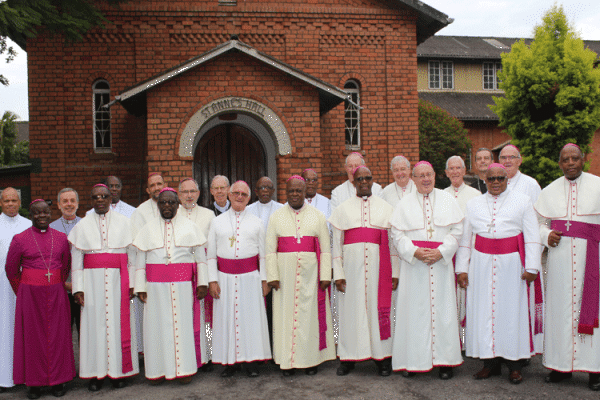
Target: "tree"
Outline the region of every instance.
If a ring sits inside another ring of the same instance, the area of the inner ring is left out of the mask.
[[[520,148],[523,159],[521,170],[537,179],[543,188],[562,174],[558,166],[559,150],[569,142],[578,144],[585,153],[589,153],[591,140],[600,123],[600,70],[594,67],[598,55],[584,47],[584,43],[569,24],[562,8],[555,5],[543,16],[543,23],[535,28],[534,39],[529,46],[522,40],[514,44],[510,52],[502,55],[501,89],[505,91],[505,97],[494,97],[495,105],[490,108],[499,116],[500,122],[512,139],[512,143]]]
[[[106,20],[96,4],[101,3],[117,4],[127,0],[107,0],[103,1],[95,0],[6,0],[0,4],[0,54],[7,54],[6,62],[12,61],[16,53],[12,46],[7,46],[6,37],[11,38],[21,49],[26,50],[26,39],[36,37],[41,32],[40,27],[44,27],[51,32],[63,34],[67,40],[80,40],[87,31],[96,26],[104,26]],[[0,74],[0,83],[8,86],[8,80]]]
[[[6,111],[0,121],[0,165],[10,165],[12,161],[12,157],[14,149],[17,132],[16,119],[17,121],[18,116],[10,111]]]
[[[418,110],[419,114],[419,129],[420,159],[429,161],[432,165],[436,174],[436,187],[440,188],[444,188],[450,185],[450,181],[445,175],[445,164],[447,159],[452,156],[458,155],[464,158],[469,154],[471,143],[467,136],[467,131],[461,122],[444,110],[426,101],[419,100]]]

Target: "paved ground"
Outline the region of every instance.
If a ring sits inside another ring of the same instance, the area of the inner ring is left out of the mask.
[[[231,378],[220,378],[221,366],[217,366],[212,373],[197,373],[190,385],[182,385],[176,382],[166,382],[159,386],[150,386],[143,377],[143,373],[130,380],[126,388],[118,390],[112,389],[108,380],[101,392],[92,393],[87,390],[87,382],[77,379],[71,382],[65,399],[224,399],[228,398],[249,399],[398,399],[599,399],[600,392],[591,392],[587,387],[587,374],[575,373],[573,379],[559,384],[547,384],[542,380],[548,371],[541,365],[541,356],[536,356],[524,370],[524,383],[513,386],[507,379],[507,369],[503,367],[503,377],[493,377],[485,381],[475,381],[471,376],[481,368],[481,361],[467,358],[462,366],[455,369],[455,377],[448,381],[439,381],[437,370],[410,378],[403,378],[400,373],[394,373],[389,377],[378,377],[374,363],[368,362],[360,363],[352,373],[344,377],[336,376],[337,361],[322,364],[317,375],[310,377],[299,371],[292,377],[283,377],[275,365],[263,365],[260,377],[252,379],[241,373]],[[26,398],[26,387],[18,386],[1,395],[0,399]],[[44,393],[42,399],[53,399],[51,393]]]

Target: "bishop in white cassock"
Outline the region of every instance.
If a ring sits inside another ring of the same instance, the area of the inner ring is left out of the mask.
[[[17,214],[21,204],[20,196],[15,189],[8,187],[1,192],[0,197],[0,203],[2,206],[2,212],[0,215],[0,265],[2,269],[0,273],[0,361],[0,394],[6,388],[14,386],[13,377],[13,352],[15,317],[16,297],[6,276],[5,269],[6,259],[11,241],[15,235],[24,231],[32,226],[31,221]]]
[[[132,238],[137,237],[138,233],[146,223],[153,219],[158,219],[160,215],[157,204],[158,196],[160,192],[165,186],[164,180],[161,173],[155,172],[148,175],[146,192],[151,197],[135,209],[131,216],[131,224]],[[141,353],[144,351],[143,335],[143,318],[144,308],[142,303],[137,296],[134,300],[134,308],[136,328],[137,332],[138,352]]]
[[[334,279],[338,290],[343,293],[339,298],[339,308],[340,326],[338,348],[338,353],[341,363],[337,371],[337,375],[346,375],[352,370],[356,361],[375,360],[380,376],[389,376],[391,372],[392,341],[393,333],[392,291],[396,289],[398,278],[398,258],[394,251],[390,252],[389,221],[393,208],[387,202],[371,193],[372,177],[370,170],[363,166],[359,166],[353,176],[357,194],[336,208],[329,220],[333,230],[333,259]]]
[[[384,188],[381,194],[381,198],[382,198],[395,208],[402,198],[406,195],[416,191],[416,188],[411,178],[410,162],[403,155],[396,155],[391,161],[391,170],[395,181],[391,183]]]
[[[331,213],[330,200],[326,197],[318,193],[317,193],[319,182],[318,175],[313,169],[307,168],[302,172],[301,176],[305,179],[306,185],[306,192],[305,203],[311,205],[323,213],[327,220]]]
[[[484,359],[484,368],[474,375],[475,379],[486,379],[493,375],[500,375],[500,358],[505,359],[510,371],[509,380],[516,385],[522,381],[521,369],[523,360],[535,354],[533,344],[533,327],[530,322],[530,314],[536,314],[534,310],[530,310],[528,297],[534,296],[534,286],[528,284],[535,279],[541,269],[541,250],[537,220],[531,202],[528,197],[519,192],[506,190],[507,180],[506,170],[499,164],[490,164],[486,179],[488,192],[468,202],[463,234],[456,260],[456,269],[459,284],[467,290],[466,356]],[[537,314],[536,322],[542,324],[541,313]]]
[[[178,215],[178,198],[174,189],[164,188],[160,193],[157,201],[161,217],[149,221],[138,234],[133,243],[138,250],[138,255],[135,276],[135,291],[144,303],[144,350],[146,379],[157,381],[179,379],[181,383],[190,383],[192,377],[207,359],[204,323],[203,299],[208,291],[208,279],[205,249],[206,239],[198,227],[184,216]]]
[[[522,159],[519,149],[515,146],[509,144],[502,149],[499,156],[500,162],[505,166],[508,177],[507,191],[516,191],[526,195],[530,198],[532,204],[535,204],[541,192],[541,188],[537,181],[533,178],[520,172],[519,169],[522,163]],[[538,294],[538,313],[544,313],[544,294],[542,289],[544,276],[543,274],[538,274],[538,278],[534,283],[535,289]],[[535,354],[542,354],[544,346],[543,343],[544,338],[543,331],[543,327],[535,330],[533,338]],[[530,296],[530,309],[536,308],[535,296]],[[535,313],[531,313],[531,324],[536,327],[535,318]]]
[[[393,239],[401,260],[396,316],[392,364],[394,370],[402,370],[405,377],[413,376],[417,372],[425,372],[439,366],[439,378],[450,379],[453,375],[453,368],[462,364],[457,315],[455,281],[452,259],[457,249],[462,232],[463,214],[454,198],[442,190],[434,189],[435,177],[434,170],[428,162],[422,160],[413,168],[413,180],[417,187],[417,191],[404,197],[395,209],[391,220]]]
[[[560,152],[559,165],[565,175],[553,182],[543,190],[535,205],[539,218],[542,243],[548,247],[545,328],[545,345],[543,365],[552,370],[546,378],[546,382],[558,382],[571,377],[573,371],[589,372],[589,387],[593,390],[600,390],[600,347],[598,323],[599,314],[598,299],[598,271],[599,267],[598,246],[600,233],[600,177],[582,172],[585,158],[577,145],[568,144]]]
[[[199,206],[197,203],[200,193],[198,184],[193,178],[185,178],[180,183],[178,189],[178,196],[181,204],[180,204],[178,212],[180,216],[185,216],[199,227],[205,237],[208,238],[209,229],[212,221],[215,217],[214,211],[204,207]],[[205,322],[207,359],[208,361],[202,366],[201,371],[205,372],[209,372],[213,370],[212,359],[212,335],[213,298],[208,294],[204,299]]]
[[[460,156],[452,156],[447,160],[445,173],[452,184],[444,190],[452,195],[458,203],[461,210],[464,214],[466,210],[466,205],[469,200],[477,196],[482,195],[480,191],[472,187],[465,185],[464,180],[464,176],[466,173],[466,167],[463,160]],[[457,304],[460,332],[461,343],[464,344],[466,317],[466,290],[456,284],[457,296]]]
[[[304,204],[306,186],[301,176],[292,176],[287,183],[288,205],[275,212],[270,221],[266,236],[266,257],[267,279],[269,286],[275,289],[273,293],[273,354],[275,363],[279,365],[285,376],[293,374],[295,368],[305,368],[308,375],[316,375],[318,364],[335,358],[335,348],[333,340],[331,313],[326,289],[331,282],[331,258],[329,233],[326,221],[321,212],[309,205]]]
[[[245,209],[250,197],[250,188],[244,181],[233,183],[229,196],[231,208],[216,218],[211,225],[208,237],[208,255],[209,291],[214,299],[213,332],[213,361],[227,366],[222,373],[222,377],[231,377],[239,367],[238,363],[246,363],[248,377],[257,377],[259,373],[257,363],[261,361],[271,359],[271,354],[264,297],[268,292],[264,254],[265,248],[265,233],[260,219]]]
[[[91,379],[88,388],[91,392],[101,390],[104,377],[111,377],[114,388],[121,388],[126,384],[121,378],[139,373],[135,325],[133,321],[133,306],[130,301],[133,285],[133,268],[132,263],[134,251],[130,246],[132,241],[129,219],[118,213],[110,211],[110,193],[106,185],[100,184],[92,188],[91,197],[95,212],[86,216],[71,230],[68,239],[72,246],[72,289],[76,302],[81,305],[80,348],[79,376],[84,379]]]
[[[345,166],[345,170],[348,176],[348,180],[334,188],[331,194],[331,198],[330,207],[332,212],[345,201],[356,196],[356,189],[353,183],[353,174],[357,167],[366,165],[363,157],[359,152],[354,152],[346,157]],[[373,195],[380,197],[381,196],[382,188],[379,184],[373,183],[371,191],[372,191]]]

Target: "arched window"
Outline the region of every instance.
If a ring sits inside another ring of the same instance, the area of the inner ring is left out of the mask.
[[[94,140],[94,148],[96,151],[103,152],[110,151],[112,146],[111,135],[111,122],[110,107],[103,107],[110,102],[110,84],[105,80],[101,79],[93,83],[93,118]]]
[[[360,149],[361,144],[360,137],[360,89],[358,83],[353,80],[349,80],[344,84],[344,89],[350,96],[351,101],[345,100],[345,144],[347,149],[353,150]]]

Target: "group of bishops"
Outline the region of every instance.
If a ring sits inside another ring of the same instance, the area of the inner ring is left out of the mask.
[[[502,363],[509,368],[509,381],[518,385],[523,379],[521,370],[532,355],[544,353],[544,365],[551,370],[545,381],[555,383],[571,378],[573,371],[589,372],[589,389],[600,390],[600,345],[594,340],[599,318],[600,177],[583,172],[584,156],[577,144],[564,145],[558,163],[564,175],[542,190],[534,179],[520,172],[521,156],[515,145],[505,146],[496,164],[488,148],[476,152],[477,179],[468,187],[463,180],[466,170],[462,157],[449,157],[445,171],[452,184],[444,190],[436,189],[434,168],[425,160],[412,165],[403,155],[390,160],[394,182],[381,189],[359,152],[348,155],[345,164],[348,180],[334,189],[330,200],[318,193],[318,173],[310,168],[286,180],[286,205],[273,201],[274,183],[265,176],[254,187],[258,201],[249,205],[252,190],[245,181],[230,183],[226,176],[215,175],[209,187],[214,200],[209,208],[198,207],[199,185],[193,178],[184,178],[176,189],[167,187],[160,172],[149,174],[147,185],[148,200],[136,209],[121,201],[122,181],[113,175],[91,189],[92,208],[82,219],[76,215],[80,195],[69,187],[58,192],[59,219],[51,223],[49,203],[38,198],[30,204],[31,221],[19,216],[20,196],[12,187],[1,193],[0,260],[7,275],[0,279],[1,308],[0,351],[0,391],[19,383],[28,386],[28,398],[39,398],[45,386],[58,398],[66,393],[66,384],[75,377],[71,326],[76,325],[79,344],[79,377],[89,380],[89,391],[99,391],[107,377],[115,389],[126,386],[126,378],[139,373],[139,354],[143,354],[146,378],[153,384],[175,379],[187,384],[198,370],[212,370],[213,363],[224,365],[221,376],[230,377],[243,368],[249,377],[259,376],[261,363],[272,359],[286,377],[301,369],[308,375],[315,375],[321,362],[340,358],[337,375],[348,375],[359,361],[373,360],[381,377],[398,370],[406,378],[437,368],[440,379],[450,379],[463,360],[461,353],[484,360],[475,380],[501,374]],[[542,277],[542,247],[548,247],[546,275]]]

